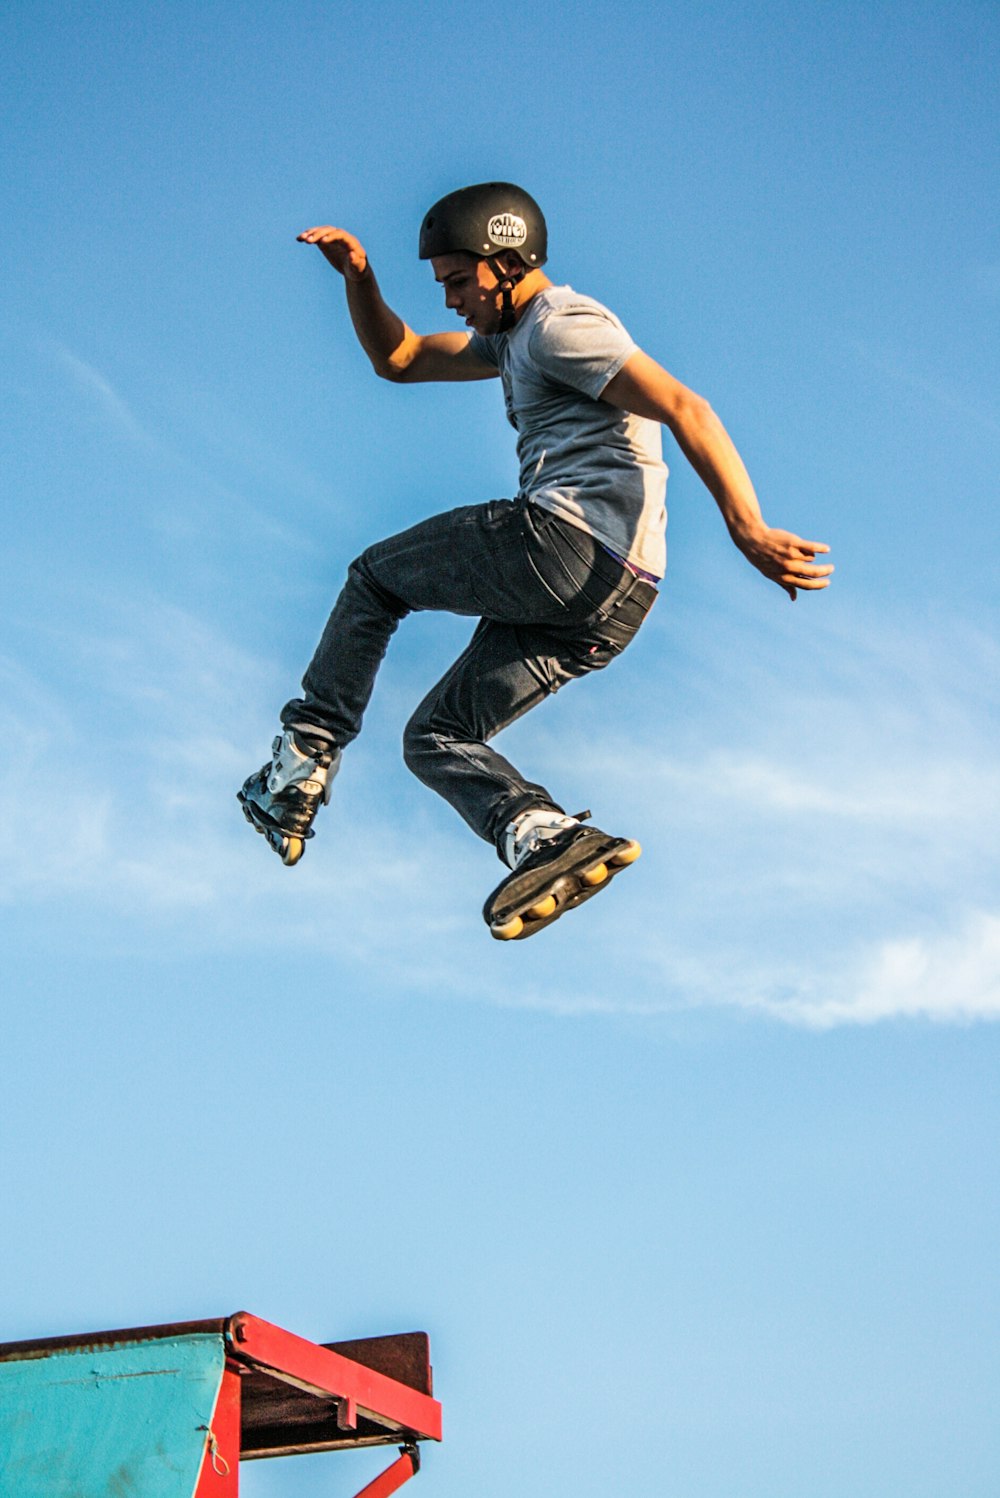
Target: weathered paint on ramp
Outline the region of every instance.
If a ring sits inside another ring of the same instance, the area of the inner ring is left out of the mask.
[[[224,1337],[208,1334],[89,1348],[74,1348],[0,1364],[0,1493],[15,1498],[193,1498],[225,1365]]]

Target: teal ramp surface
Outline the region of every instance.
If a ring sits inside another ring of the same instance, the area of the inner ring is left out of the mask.
[[[192,1498],[223,1374],[225,1354],[222,1335],[199,1334],[88,1349],[77,1348],[0,1363],[0,1493],[5,1498]]]

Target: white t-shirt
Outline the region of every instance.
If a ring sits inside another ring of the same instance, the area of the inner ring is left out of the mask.
[[[658,578],[665,572],[666,478],[659,423],[627,413],[598,398],[637,347],[617,317],[597,301],[565,286],[549,288],[536,295],[515,327],[507,333],[470,336],[475,355],[500,370],[508,417],[517,432],[521,495],[595,536],[605,546]]]

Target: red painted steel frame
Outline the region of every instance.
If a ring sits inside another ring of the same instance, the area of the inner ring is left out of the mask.
[[[193,1498],[237,1498],[241,1437],[241,1398],[240,1375],[237,1366],[227,1361],[218,1394],[211,1424],[205,1436],[205,1452]]]
[[[357,1494],[355,1498],[388,1498],[418,1471],[419,1463],[416,1454],[404,1448],[398,1459],[387,1469]]]
[[[205,1451],[193,1498],[238,1498],[239,1481],[241,1380],[238,1366],[227,1361],[218,1395],[211,1425],[205,1432]],[[416,1447],[404,1447],[395,1461],[357,1494],[355,1498],[389,1498],[419,1470],[420,1461]]]
[[[380,1424],[421,1439],[441,1440],[441,1405],[431,1397],[328,1349],[295,1335],[245,1312],[232,1318],[228,1335],[231,1354],[263,1367],[279,1379],[307,1390],[340,1400],[341,1412],[338,1422],[346,1430],[354,1429],[359,1411]]]

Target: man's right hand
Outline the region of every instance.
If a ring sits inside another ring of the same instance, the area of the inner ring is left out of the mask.
[[[304,231],[297,236],[299,242],[317,245],[331,265],[349,281],[360,281],[364,276],[368,267],[367,253],[358,239],[347,231],[327,225],[315,227]]]
[[[317,245],[333,268],[345,278],[347,304],[356,335],[378,376],[399,383],[426,381],[463,381],[496,377],[500,371],[472,351],[468,333],[456,331],[422,336],[416,334],[384,301],[362,243],[348,231],[328,225],[310,228],[297,235],[298,242]]]

